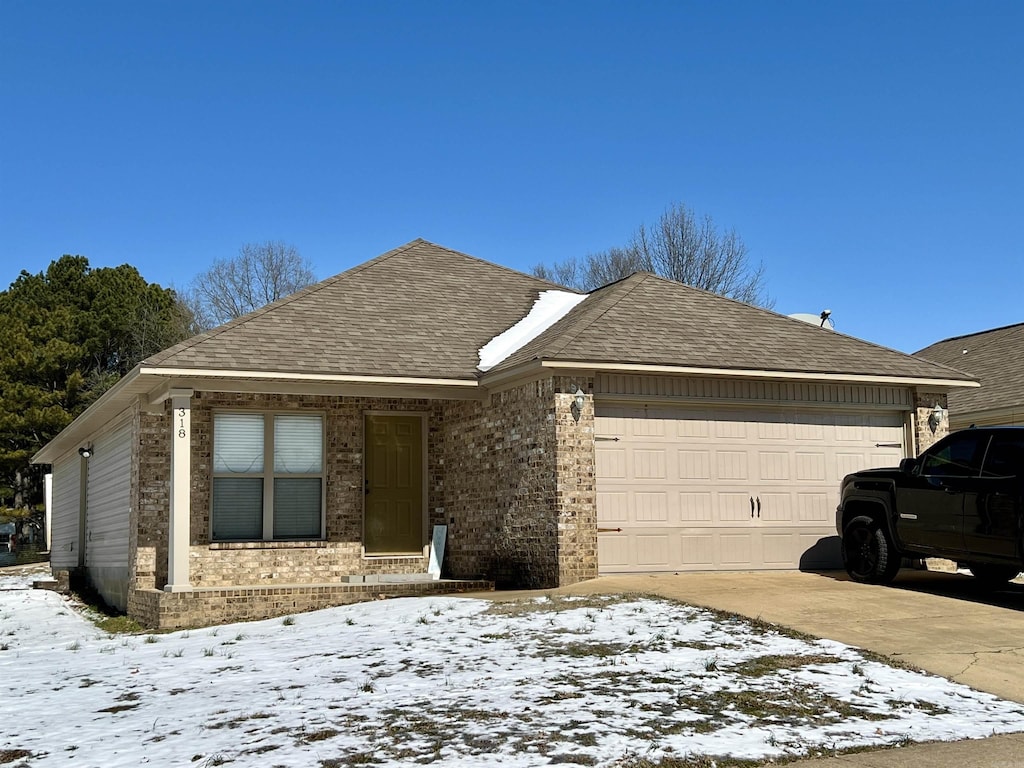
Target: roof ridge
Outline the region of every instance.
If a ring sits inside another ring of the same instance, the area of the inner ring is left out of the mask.
[[[557,355],[567,347],[587,328],[606,314],[644,282],[650,273],[637,272],[594,290],[579,306],[584,308],[592,297],[599,299],[589,313],[585,308],[581,314],[593,315],[586,323],[578,326],[573,331],[558,335],[555,340],[563,339],[563,343],[556,348],[552,348],[551,352]],[[612,288],[618,288],[610,295],[595,297],[596,292]],[[626,289],[626,285],[631,279],[635,283]]]
[[[968,338],[1016,328],[1024,325],[1024,322],[1020,322],[976,332],[949,337],[935,342],[917,351],[919,352],[937,345]]]

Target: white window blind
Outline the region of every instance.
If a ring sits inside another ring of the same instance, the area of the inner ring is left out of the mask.
[[[264,417],[259,414],[222,413],[214,415],[214,473],[262,473],[264,469]]]
[[[274,474],[313,474],[321,472],[322,462],[322,420],[320,416],[300,415],[279,415],[274,417]]]

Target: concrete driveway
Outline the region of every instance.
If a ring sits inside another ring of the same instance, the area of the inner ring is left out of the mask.
[[[853,584],[843,572],[776,572],[704,573],[610,576],[547,592],[568,594],[647,593],[773,622],[817,637],[828,638],[863,648],[1010,700],[1024,703],[1024,584],[1014,583],[992,594],[981,591],[969,575],[909,570],[901,571],[893,586],[883,587]],[[930,744],[795,763],[810,768],[896,768],[900,766],[1024,768],[1024,733],[976,741]],[[491,598],[511,597],[515,594],[497,592]]]

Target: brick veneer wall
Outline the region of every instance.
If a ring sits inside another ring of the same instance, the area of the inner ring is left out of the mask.
[[[136,443],[132,461],[132,584],[128,613],[149,626],[193,626],[220,620],[258,618],[362,599],[360,590],[340,582],[348,575],[423,573],[427,568],[426,557],[372,558],[362,557],[363,433],[365,411],[419,412],[427,414],[428,523],[449,525],[445,575],[464,580],[494,578],[517,586],[550,587],[597,576],[592,399],[589,394],[577,420],[572,407],[576,380],[549,378],[491,394],[486,401],[445,401],[196,392],[192,399],[192,446],[190,580],[196,591],[171,594],[160,591],[166,585],[170,462],[170,403],[159,414],[137,408],[133,414]],[[306,542],[210,542],[213,412],[248,409],[260,412],[307,411],[325,414],[325,540]],[[590,392],[593,382],[583,379],[578,383]]]
[[[443,472],[433,457],[440,456],[441,424],[446,404],[442,401],[196,392],[192,399],[192,448],[190,580],[194,587],[208,587],[330,583],[352,574],[413,573],[426,572],[426,557],[364,558],[362,554],[363,474],[363,432],[365,411],[419,412],[427,414],[428,468],[428,527],[443,521]],[[210,509],[212,478],[212,427],[214,410],[249,409],[260,412],[307,411],[325,414],[325,497],[326,536],[324,541],[220,543],[210,541]],[[163,414],[137,413],[138,452],[133,459],[133,583],[136,589],[161,589],[167,581],[167,557],[170,461],[169,404]]]
[[[592,398],[588,396],[578,422],[571,409],[576,384],[590,390],[593,382],[550,377],[492,393],[486,401],[461,403],[450,406],[445,422],[445,460],[451,469],[446,478],[446,517],[450,527],[448,561],[453,576],[464,578],[482,574],[503,586],[538,588],[571,583],[597,575]]]

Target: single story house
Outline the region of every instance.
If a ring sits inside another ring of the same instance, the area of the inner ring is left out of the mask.
[[[970,375],[643,272],[584,294],[418,239],[262,309],[151,356],[136,367],[33,458],[53,467],[52,567],[58,579],[81,573],[111,603],[148,626],[173,627],[266,616],[351,601],[359,589],[387,593],[382,582],[427,572],[434,526],[447,526],[444,577],[456,580],[493,579],[535,588],[565,585],[606,573],[838,566],[833,526],[839,480],[845,473],[872,465],[891,465],[946,433],[930,416],[954,388],[977,386]]]
[[[952,367],[969,373],[980,381],[982,387],[975,389],[955,389],[948,394],[950,429],[959,429],[971,426],[1008,425],[1024,425],[1024,322],[967,335],[950,338],[931,345],[915,353],[917,357]]]

